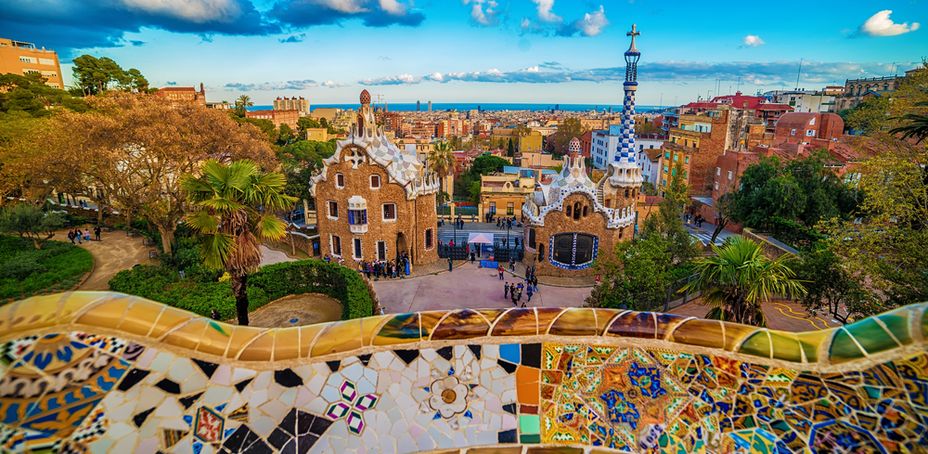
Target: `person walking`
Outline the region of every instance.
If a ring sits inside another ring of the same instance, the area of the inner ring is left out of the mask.
[[[450,273],[453,269],[453,261],[451,257],[449,255],[448,262],[448,270]]]
[[[512,302],[514,306],[517,306],[516,293],[516,291],[515,284],[511,282],[509,291],[510,295],[509,295]]]
[[[531,284],[529,283],[526,288],[527,302],[530,303],[534,292],[533,293],[533,288]]]
[[[101,228],[98,224],[94,229],[93,231],[94,231],[95,240],[97,241],[101,241]]]
[[[80,229],[76,229],[75,232],[75,234],[78,244],[82,244],[82,239],[83,235],[81,230]]]
[[[509,263],[509,265],[510,271],[514,272],[515,270],[515,262],[514,258],[510,258]]]
[[[497,268],[499,280],[504,280],[504,270],[501,264],[498,264],[498,268]]]
[[[510,287],[509,286],[509,282],[506,282],[504,285],[504,299],[508,298],[509,296]]]
[[[75,235],[73,229],[71,230],[69,230],[67,234],[67,238],[69,239],[72,244],[75,244]]]

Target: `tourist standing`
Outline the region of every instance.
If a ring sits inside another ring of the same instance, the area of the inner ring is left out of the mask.
[[[509,296],[509,291],[510,289],[509,284],[510,286],[509,282],[506,282],[504,285],[504,299],[508,298]]]
[[[93,231],[94,231],[95,240],[97,241],[101,241],[101,228],[98,224],[94,229]]]
[[[533,288],[531,284],[529,283],[526,288],[527,302],[530,303],[534,292],[533,293]]]
[[[448,262],[448,271],[451,272],[453,268],[453,261],[451,257],[449,255]]]
[[[504,270],[501,264],[498,264],[498,268],[497,268],[499,280],[504,280]]]

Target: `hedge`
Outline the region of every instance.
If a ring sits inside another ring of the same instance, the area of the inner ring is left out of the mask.
[[[223,320],[232,319],[236,316],[235,303],[229,282],[203,282],[190,279],[181,279],[177,271],[168,267],[157,265],[137,265],[131,269],[120,271],[108,282],[111,290],[134,295],[157,301],[204,316],[211,316],[212,309],[216,309]],[[249,300],[249,310],[255,310],[271,301],[260,288],[249,286],[248,290]]]
[[[249,310],[253,311],[269,302],[289,295],[308,293],[322,293],[341,301],[343,309],[342,319],[357,318],[372,315],[376,300],[372,290],[358,273],[340,265],[313,259],[293,262],[287,262],[267,266],[250,276],[248,282]],[[136,295],[196,313],[203,316],[210,316],[212,309],[216,309],[223,320],[235,318],[235,305],[230,282],[205,282],[192,279],[181,279],[177,271],[167,266],[139,265],[131,269],[119,272],[109,283],[110,290]]]
[[[72,244],[58,241],[46,241],[42,249],[36,250],[31,240],[10,236],[0,236],[0,303],[26,298],[37,294],[70,290],[79,282],[81,278],[93,269],[93,259],[88,251]]]
[[[322,293],[341,301],[343,309],[342,319],[358,318],[373,315],[376,298],[372,290],[358,272],[337,264],[314,259],[279,263],[263,267],[259,272],[249,278],[249,286],[255,286],[264,290],[271,300],[294,294],[311,293]]]

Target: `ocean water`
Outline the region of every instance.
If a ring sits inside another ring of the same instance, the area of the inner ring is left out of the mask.
[[[577,104],[535,103],[432,103],[432,111],[445,111],[454,110],[462,112],[478,109],[485,111],[521,110],[539,111],[556,109],[562,111],[576,112],[603,111],[621,112],[623,106],[619,104]],[[397,103],[387,105],[389,110],[403,112],[416,111],[416,103]],[[312,104],[311,109],[324,108],[357,109],[359,104]],[[659,111],[665,107],[649,105],[636,105],[636,111],[642,113]],[[272,109],[271,105],[250,106],[248,110],[259,110]],[[427,111],[427,103],[421,103],[420,110]],[[383,106],[379,104],[374,105],[378,108]]]

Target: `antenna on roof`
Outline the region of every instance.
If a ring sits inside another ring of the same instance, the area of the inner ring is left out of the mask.
[[[801,71],[802,67],[803,59],[801,58],[799,65],[795,87],[795,90],[798,90],[799,88],[798,86],[800,81]]]

